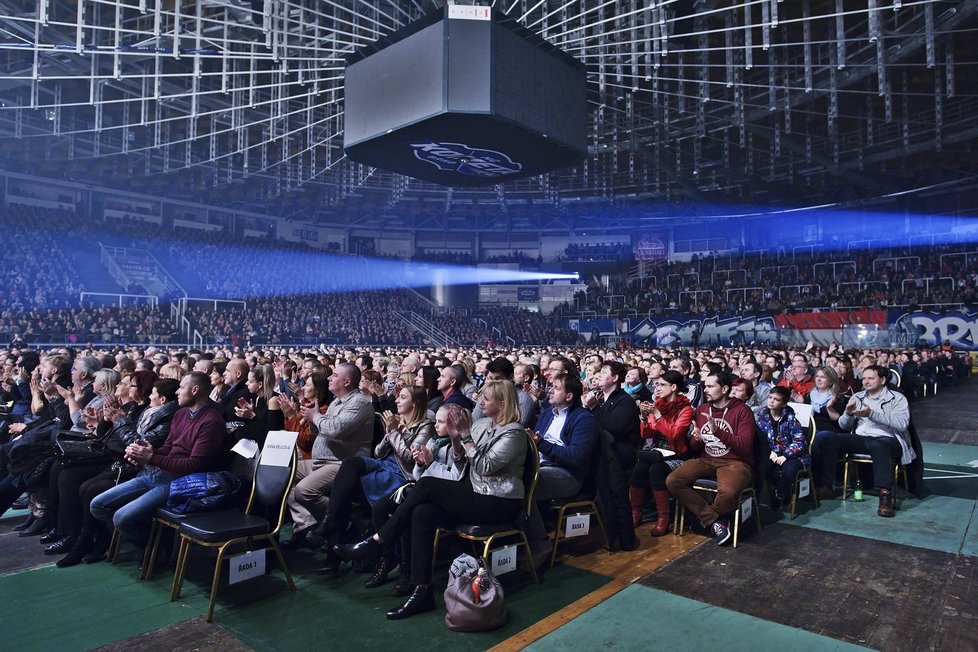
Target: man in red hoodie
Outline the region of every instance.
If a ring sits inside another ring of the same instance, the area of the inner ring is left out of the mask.
[[[753,485],[753,477],[755,421],[752,411],[742,400],[730,398],[731,378],[725,371],[707,376],[703,388],[706,400],[695,412],[690,445],[697,457],[685,462],[668,476],[666,483],[668,490],[687,509],[697,515],[703,528],[711,528],[718,544],[724,545],[731,537],[728,515],[737,509],[739,492]],[[712,504],[705,501],[691,486],[701,478],[716,478],[718,491]]]

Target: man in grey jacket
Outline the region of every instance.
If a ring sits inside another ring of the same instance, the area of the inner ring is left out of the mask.
[[[839,420],[840,427],[849,432],[828,433],[818,439],[814,456],[821,460],[819,498],[834,498],[834,484],[838,460],[842,453],[861,453],[871,455],[873,463],[874,486],[879,492],[878,516],[894,517],[893,491],[895,480],[894,472],[897,461],[904,465],[910,464],[916,457],[910,442],[909,432],[910,414],[906,397],[887,388],[887,369],[876,364],[863,368],[862,379],[864,390],[856,393],[850,400]]]
[[[338,365],[329,379],[329,390],[336,396],[325,414],[320,414],[318,403],[301,408],[303,417],[317,435],[312,448],[312,459],[299,461],[296,471],[296,484],[289,496],[288,501],[294,524],[294,533],[300,533],[322,520],[326,513],[328,494],[342,460],[355,455],[370,456],[372,447],[374,413],[371,399],[359,391],[361,371],[353,364],[343,363]]]

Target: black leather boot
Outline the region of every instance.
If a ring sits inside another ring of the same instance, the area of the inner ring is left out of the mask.
[[[327,552],[326,558],[324,564],[315,571],[317,575],[329,578],[338,576],[340,572],[342,561],[330,548]]]
[[[90,537],[81,536],[65,557],[56,562],[56,567],[63,568],[77,565],[82,562],[84,557],[91,551],[93,543]]]
[[[20,532],[24,531],[32,526],[36,519],[34,515],[30,514],[25,520],[16,526],[12,528],[13,531]]]
[[[373,575],[364,584],[364,588],[376,588],[386,583],[389,575],[397,565],[396,559],[389,555],[382,555],[376,566]]]
[[[435,598],[430,584],[417,585],[407,601],[402,606],[387,612],[386,617],[391,620],[398,620],[422,613],[435,610],[436,606]]]
[[[53,543],[45,548],[44,553],[46,555],[60,555],[66,553],[72,549],[77,539],[75,536],[66,536]]]
[[[307,547],[314,549],[320,548],[329,543],[332,530],[332,519],[328,513],[320,523],[313,528],[309,528],[306,538],[306,543]]]
[[[58,533],[56,528],[53,528],[39,538],[39,543],[46,544],[50,544],[58,541],[64,537]]]
[[[407,563],[403,562],[398,565],[399,573],[399,578],[392,590],[392,595],[395,597],[404,597],[409,595],[413,592],[414,586],[411,581],[409,568]]]
[[[355,544],[340,544],[332,547],[333,552],[345,561],[354,561],[358,560],[372,562],[376,562],[383,550],[383,544],[377,541],[372,536],[364,540]]]
[[[49,518],[46,516],[42,516],[36,518],[33,524],[29,527],[20,532],[18,536],[23,537],[28,537],[37,536],[48,532],[51,526]]]

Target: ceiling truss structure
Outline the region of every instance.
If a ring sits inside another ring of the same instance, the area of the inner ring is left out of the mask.
[[[88,179],[150,194],[188,197],[300,219],[344,217],[364,227],[406,215],[421,225],[445,228],[451,215],[521,224],[520,220],[552,222],[573,207],[647,200],[642,206],[789,205],[857,201],[941,183],[971,183],[978,174],[974,149],[978,139],[978,4],[972,0],[788,0],[495,0],[494,6],[585,63],[589,72],[589,156],[577,167],[488,189],[445,188],[354,163],[343,156],[343,75],[346,55],[444,5],[441,1],[423,0],[0,0],[0,158],[10,166],[48,176]]]

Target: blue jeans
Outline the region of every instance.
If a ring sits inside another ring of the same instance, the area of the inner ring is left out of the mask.
[[[139,545],[145,545],[148,541],[150,529],[156,510],[165,505],[173,477],[157,468],[144,470],[134,478],[105,491],[94,498],[91,503],[90,510],[93,517],[107,523],[111,522],[121,536]]]

